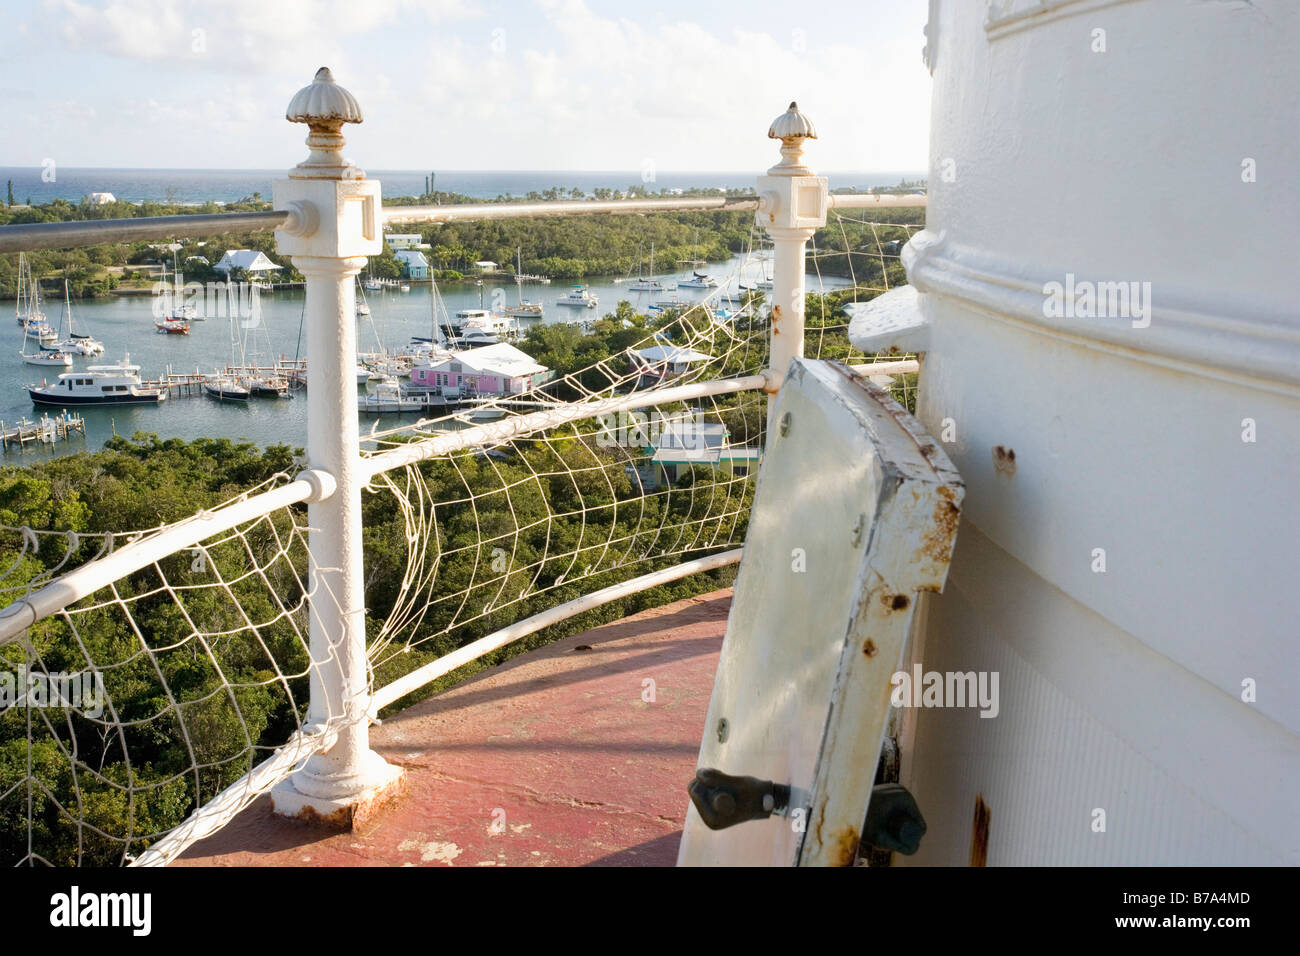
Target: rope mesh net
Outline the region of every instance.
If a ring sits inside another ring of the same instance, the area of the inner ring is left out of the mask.
[[[586,324],[547,323],[518,343],[559,357],[556,377],[505,396],[482,395],[438,417],[363,433],[362,454],[371,456],[520,416],[643,394],[643,407],[563,421],[540,420],[506,439],[474,442],[376,475],[363,498],[368,649],[372,688],[382,687],[420,666],[497,629],[613,583],[742,544],[764,443],[767,395],[752,387],[675,402],[655,395],[678,386],[754,375],[769,362],[766,258],[756,235],[736,269],[690,299],[651,293]],[[222,823],[305,759],[300,753],[255,786],[246,775],[274,752],[305,734],[310,669],[334,664],[311,659],[307,630],[311,604],[333,599],[313,582],[305,504],[273,510],[135,571],[0,643],[0,739],[0,860],[13,864],[118,865],[132,860],[222,791]],[[809,247],[804,354],[854,364],[901,357],[859,355],[848,342],[847,306],[905,282],[898,249],[921,226],[834,213]],[[0,528],[0,604],[20,604],[39,588],[131,540],[160,532],[76,537],[48,528]],[[677,594],[659,589],[565,622],[568,632]],[[899,402],[914,408],[915,375],[893,373],[888,382]],[[728,584],[729,568],[676,584],[697,591]],[[240,499],[290,480],[283,474]],[[554,627],[529,639],[535,644],[556,636]]]

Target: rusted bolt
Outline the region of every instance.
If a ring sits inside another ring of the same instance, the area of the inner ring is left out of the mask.
[[[863,650],[864,656],[873,657],[878,653],[878,649],[872,640],[868,639],[864,645]]]
[[[726,718],[722,718],[718,720],[717,729],[717,738],[720,743],[725,743],[729,735],[729,724]]]
[[[862,541],[863,532],[865,524],[865,514],[860,513],[856,523],[851,533],[851,545],[855,548],[859,547]]]
[[[909,604],[909,598],[905,595],[899,594],[893,596],[890,602],[891,609],[896,610],[906,609]]]
[[[783,437],[788,434],[792,421],[792,414],[789,412],[784,413],[779,422],[779,434]]]

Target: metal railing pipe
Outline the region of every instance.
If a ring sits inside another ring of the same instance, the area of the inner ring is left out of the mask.
[[[221,214],[204,214],[138,218],[20,224],[0,226],[0,253],[81,247],[105,243],[122,243],[156,239],[196,238],[226,234],[268,231],[280,228],[293,220],[294,213],[282,210]]]
[[[764,389],[768,380],[767,372],[737,378],[722,379],[633,393],[589,402],[561,405],[542,411],[511,417],[500,421],[444,433],[396,447],[364,458],[361,470],[367,481],[380,473],[467,448],[497,444],[541,430],[621,411],[741,391]]]
[[[372,718],[381,709],[442,676],[514,641],[584,612],[625,597],[692,575],[737,563],[741,560],[743,549],[738,548],[685,562],[614,584],[553,607],[484,636],[409,673],[375,692],[371,698]]]
[[[242,499],[209,512],[203,512],[135,541],[64,574],[42,587],[0,610],[0,645],[6,643],[30,626],[124,577],[217,534],[290,505],[310,500],[333,486],[327,476],[306,476],[277,488]]]

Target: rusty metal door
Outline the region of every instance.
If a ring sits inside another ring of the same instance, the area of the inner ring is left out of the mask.
[[[678,865],[848,865],[856,854],[890,706],[891,676],[898,671],[918,591],[942,589],[956,535],[964,486],[945,454],[914,418],[884,392],[840,364],[796,358],[776,400],[766,456],[761,469],[697,767],[774,784],[780,797],[754,812],[759,818],[712,830],[691,804],[678,856]]]

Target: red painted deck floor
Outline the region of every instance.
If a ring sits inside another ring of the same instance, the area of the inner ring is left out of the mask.
[[[721,590],[634,615],[533,651],[405,711],[372,729],[372,746],[388,760],[407,768],[406,795],[351,833],[333,833],[274,816],[265,796],[218,833],[192,847],[176,865],[628,865],[673,865],[688,801],[685,788],[693,774],[732,592]]]

